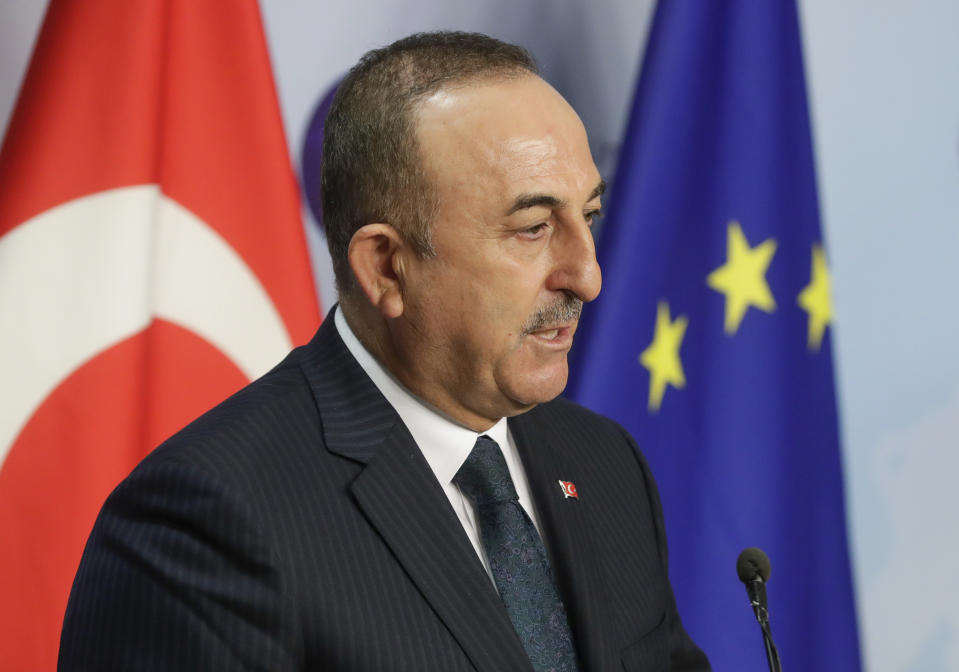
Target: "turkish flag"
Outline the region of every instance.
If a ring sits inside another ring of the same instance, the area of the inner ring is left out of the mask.
[[[260,16],[255,0],[96,0],[52,0],[0,156],[0,670],[54,670],[64,608],[86,537],[107,494],[154,445],[270,367],[294,345],[307,341],[321,320],[301,221],[299,198],[282,127]]]

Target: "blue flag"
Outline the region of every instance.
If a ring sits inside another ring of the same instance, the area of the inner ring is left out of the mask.
[[[660,1],[653,24],[598,250],[605,281],[599,300],[584,311],[568,394],[577,401],[617,420],[635,436],[657,479],[665,509],[672,581],[684,624],[718,671],[767,669],[760,631],[735,570],[737,556],[744,547],[761,546],[772,560],[772,573],[768,588],[772,629],[785,670],[854,671],[861,668],[847,542],[830,339],[832,320],[829,273],[821,234],[797,13],[794,2],[733,1],[713,3]]]

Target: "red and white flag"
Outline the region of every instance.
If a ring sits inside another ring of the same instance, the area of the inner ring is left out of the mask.
[[[63,611],[86,537],[106,495],[150,449],[187,422],[269,368],[294,345],[307,341],[320,319],[300,215],[300,203],[283,133],[260,16],[255,0],[96,0],[52,0],[0,156],[0,670],[54,670]]]

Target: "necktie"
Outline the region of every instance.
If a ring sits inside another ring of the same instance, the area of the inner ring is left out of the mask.
[[[573,672],[577,670],[572,640],[564,608],[552,578],[545,547],[531,520],[521,506],[505,460],[498,444],[487,436],[480,436],[469,456],[454,478],[454,482],[473,503],[483,544],[490,564],[493,577],[508,614],[536,672]]]

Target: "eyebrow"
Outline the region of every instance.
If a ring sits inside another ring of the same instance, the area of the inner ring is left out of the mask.
[[[592,200],[602,195],[606,191],[607,185],[606,181],[601,179],[590,195],[587,199],[587,202]]]
[[[513,203],[505,215],[509,216],[521,210],[537,207],[547,207],[555,209],[561,209],[567,206],[566,201],[547,194],[520,194]],[[587,199],[587,202],[597,198],[605,192],[607,184],[604,180],[600,180],[599,184],[595,187]]]

